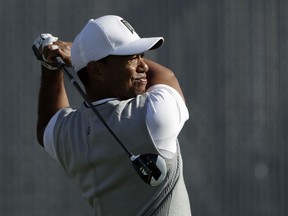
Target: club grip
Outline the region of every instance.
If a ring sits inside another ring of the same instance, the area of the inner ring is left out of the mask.
[[[38,60],[43,61],[43,58],[36,46],[37,45],[33,45],[32,48],[33,51],[35,56]]]

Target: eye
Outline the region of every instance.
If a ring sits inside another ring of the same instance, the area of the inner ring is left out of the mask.
[[[139,59],[144,57],[144,53],[142,53],[140,54],[132,55],[127,58],[130,60]]]
[[[140,54],[139,54],[128,56],[127,55],[127,60],[130,65],[138,65],[140,60],[144,57],[144,53]]]
[[[139,58],[138,55],[132,55],[133,56],[129,56],[127,59],[129,63],[137,63]]]

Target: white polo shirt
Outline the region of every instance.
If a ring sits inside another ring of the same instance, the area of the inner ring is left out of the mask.
[[[152,140],[162,155],[167,157],[171,156],[171,153],[176,153],[176,140],[184,124],[189,117],[188,110],[183,99],[177,91],[171,87],[163,84],[152,85],[147,91],[148,93],[147,100],[148,98],[146,121]],[[44,134],[44,146],[46,150],[50,156],[57,160],[55,152],[53,137],[53,132],[54,128],[58,115],[61,110],[59,110],[51,119],[46,128]],[[111,97],[106,99],[100,100],[93,103],[95,105],[111,100]]]

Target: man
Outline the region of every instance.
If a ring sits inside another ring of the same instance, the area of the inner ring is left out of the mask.
[[[90,20],[74,40],[73,44],[61,41],[49,34],[45,34],[36,40],[35,44],[43,56],[41,85],[39,96],[37,132],[38,141],[53,158],[59,162],[81,190],[83,196],[88,200],[94,211],[95,215],[132,215],[191,215],[189,200],[183,177],[182,159],[177,137],[189,115],[180,86],[173,72],[155,62],[144,58],[144,52],[160,47],[164,39],[160,37],[150,38],[140,38],[131,25],[121,17],[109,15],[94,20]],[[84,87],[88,98],[101,114],[103,118],[124,144],[136,155],[146,153],[160,154],[165,160],[167,165],[167,176],[160,185],[153,187],[144,183],[134,171],[126,154],[120,147],[102,123],[85,102],[77,109],[72,109],[69,105],[63,81],[63,74],[55,65],[56,56],[62,57],[68,67],[72,64]],[[71,48],[71,64],[70,61],[70,46]]]

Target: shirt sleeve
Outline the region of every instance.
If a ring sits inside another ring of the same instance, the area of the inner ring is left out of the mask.
[[[177,146],[176,145],[177,136],[178,136],[184,124],[189,118],[189,113],[187,108],[183,99],[177,91],[171,87],[163,84],[154,85],[147,90],[148,94],[148,102],[146,120],[147,125],[151,136],[155,144],[159,151],[165,155],[165,152],[176,153]]]
[[[46,151],[51,157],[57,161],[58,161],[58,159],[56,153],[54,141],[54,128],[60,113],[65,110],[68,113],[72,111],[72,109],[70,108],[65,108],[60,110],[50,119],[50,120],[44,132],[43,143],[44,141],[44,147]]]

